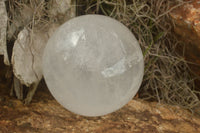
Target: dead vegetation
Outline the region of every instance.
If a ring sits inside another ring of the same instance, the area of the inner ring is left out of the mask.
[[[187,63],[181,55],[177,54],[176,49],[179,45],[184,45],[175,36],[172,32],[173,25],[170,19],[169,13],[174,9],[179,6],[185,3],[180,0],[96,0],[88,0],[85,2],[79,3],[80,8],[85,7],[85,11],[81,10],[82,14],[95,13],[100,13],[114,18],[118,20],[127,26],[134,33],[140,44],[143,51],[145,63],[145,73],[143,83],[139,92],[139,97],[143,99],[150,100],[158,100],[156,101],[180,106],[187,109],[193,110],[200,105],[199,97],[200,91],[195,90],[195,86],[194,81],[197,77],[193,76],[189,68]]]
[[[144,53],[145,67],[145,73],[143,83],[139,92],[139,97],[146,100],[158,100],[156,101],[180,106],[187,109],[194,111],[194,109],[200,105],[199,97],[200,91],[195,90],[194,80],[196,78],[191,72],[185,59],[176,53],[176,49],[179,45],[183,45],[182,42],[178,41],[172,32],[172,23],[169,15],[170,11],[184,3],[182,0],[84,0],[77,0],[77,4],[76,7],[78,15],[89,14],[102,14],[116,19],[126,25],[134,34],[138,40]],[[75,8],[74,3],[60,3],[62,9],[58,8],[59,4],[55,4],[53,0],[8,0],[7,4],[8,9],[9,21],[7,36],[8,42],[12,40],[16,40],[18,34],[24,27],[28,28],[30,32],[34,31],[34,27],[39,27],[45,30],[49,24],[56,23],[60,24],[67,20],[66,13],[70,16],[73,16],[75,12],[68,12],[72,9],[62,7],[65,4],[71,5],[71,7]]]

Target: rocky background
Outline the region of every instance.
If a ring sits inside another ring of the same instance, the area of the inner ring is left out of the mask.
[[[180,46],[178,50],[179,50],[180,54],[182,54],[188,62],[192,70],[196,75],[200,76],[200,3],[198,0],[194,0],[190,2],[185,4],[184,5],[177,8],[170,13],[172,19],[174,23],[174,30],[177,35],[180,39],[181,40],[185,42],[185,44],[184,46]],[[197,87],[200,88],[200,81],[198,80],[195,82],[197,83]]]

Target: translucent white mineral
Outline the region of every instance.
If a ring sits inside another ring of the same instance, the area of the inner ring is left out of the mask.
[[[67,109],[75,113],[86,116],[101,116],[110,113],[119,109],[129,102],[137,92],[141,84],[143,76],[144,64],[142,52],[138,43],[133,34],[121,23],[109,17],[98,15],[84,15],[86,16],[77,17],[68,21],[58,28],[49,40],[44,51],[43,60],[43,72],[45,80],[50,91],[57,101]]]

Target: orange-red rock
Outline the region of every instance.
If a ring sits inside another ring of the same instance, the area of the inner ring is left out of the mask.
[[[184,47],[185,51],[184,55],[188,61],[195,63],[190,67],[194,70],[194,72],[200,76],[200,1],[198,0],[192,0],[194,1],[185,0],[186,3],[172,11],[170,14],[173,22],[174,22],[174,30],[177,35],[184,41],[186,45],[182,47],[183,49]]]

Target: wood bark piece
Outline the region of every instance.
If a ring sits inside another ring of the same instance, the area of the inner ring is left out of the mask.
[[[4,62],[7,66],[8,65],[10,64],[7,51],[6,35],[7,27],[7,18],[8,20],[7,15],[7,13],[5,4],[4,0],[0,0],[0,55],[4,55]]]
[[[41,58],[48,38],[47,34],[45,34],[38,32],[34,32],[34,33],[25,28],[19,33],[18,38],[15,43],[13,48],[12,59],[13,71],[15,75],[21,82],[23,84],[27,86],[29,86],[36,81],[41,80],[42,76],[42,67],[41,69],[42,62]]]
[[[59,25],[53,24],[52,25],[48,27],[50,28],[43,31],[39,30],[31,31],[26,28],[25,28],[19,33],[18,38],[15,42],[13,49],[12,59],[13,71],[16,77],[20,80],[22,84],[26,85],[28,87],[32,84],[41,80],[42,76],[43,76],[42,71],[42,61],[43,51],[49,38],[54,31],[55,31],[58,26]]]
[[[16,32],[16,27],[27,26],[23,30],[19,32],[17,39],[14,44],[11,62],[13,66],[13,71],[16,78],[15,83],[14,83],[16,87],[14,89],[19,100],[24,95],[19,92],[23,92],[23,89],[18,82],[25,85],[30,88],[26,96],[25,101],[24,99],[25,104],[29,104],[32,98],[43,75],[42,72],[42,59],[43,51],[48,40],[48,39],[58,26],[66,21],[71,18],[75,16],[75,6],[72,7],[71,4],[76,0],[64,0],[62,1],[54,0],[47,1],[41,0],[39,6],[36,0],[31,2],[36,2],[36,9],[34,4],[25,4],[19,9],[20,14],[14,14],[15,18],[16,17],[16,22],[13,22],[10,27],[10,31],[8,35],[11,39]],[[42,19],[38,19],[41,17],[40,15],[44,15],[47,13],[48,18],[42,17]],[[32,22],[32,18],[34,23],[30,26],[25,23]],[[32,15],[36,11],[37,16]],[[18,18],[24,18],[20,22]],[[35,16],[37,19],[33,18],[29,16]],[[27,27],[32,27],[30,28]]]
[[[49,29],[41,30],[37,29],[37,28],[33,31],[29,30],[25,28],[19,33],[18,38],[15,42],[13,49],[12,58],[12,63],[15,80],[14,81],[14,88],[16,95],[18,99],[22,99],[23,97],[23,87],[21,84],[27,85],[25,86],[30,87],[27,95],[24,101],[26,105],[30,103],[39,83],[42,78],[43,75],[42,70],[42,61],[43,51],[45,47],[48,40],[48,39],[58,26],[59,25],[53,24],[49,26]]]
[[[61,23],[59,20],[59,24],[50,24],[52,26],[47,26],[49,27],[44,30],[46,31],[39,29],[41,28],[34,28],[34,31],[31,31],[27,29],[29,28],[24,28],[18,35],[17,39],[14,44],[11,62],[12,62],[14,75],[19,79],[21,83],[29,87],[33,83],[40,81],[42,77],[42,66],[41,68],[42,61],[41,56],[42,58],[44,48],[46,44],[49,37],[53,32],[58,25],[64,22],[64,18],[66,19],[70,19],[70,18],[75,16],[75,6],[73,7],[72,8],[71,4],[76,1],[72,0],[62,0],[64,1],[56,0],[50,0],[52,1],[48,2],[49,10],[47,11],[50,19],[55,19],[59,17],[59,15],[60,15],[64,16]],[[30,21],[30,17],[27,16],[32,16],[32,12],[33,12],[29,6],[30,5],[24,5],[20,13],[22,19],[27,20],[26,23]],[[24,13],[24,11],[28,12],[29,14]],[[20,23],[21,25],[22,21],[20,18]]]

